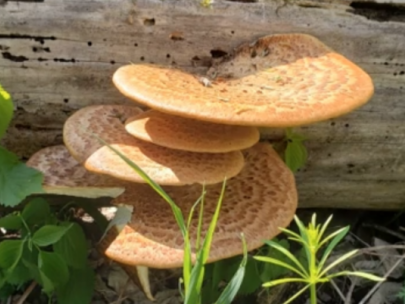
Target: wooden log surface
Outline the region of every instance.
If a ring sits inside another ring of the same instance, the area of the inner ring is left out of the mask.
[[[204,73],[215,57],[230,51],[239,45],[265,35],[276,33],[300,32],[313,35],[360,66],[372,76],[375,86],[375,95],[367,105],[347,115],[328,121],[300,128],[300,132],[308,137],[309,160],[305,169],[297,174],[301,207],[398,209],[405,207],[405,11],[402,1],[350,2],[345,0],[313,1],[282,0],[234,1],[216,0],[207,8],[198,0],[113,0],[47,0],[43,2],[8,2],[0,6],[0,82],[12,95],[16,105],[16,115],[3,144],[24,159],[42,147],[62,143],[61,131],[64,121],[74,111],[89,104],[131,103],[112,86],[111,76],[119,66],[129,63],[150,62],[177,66],[192,72]]]

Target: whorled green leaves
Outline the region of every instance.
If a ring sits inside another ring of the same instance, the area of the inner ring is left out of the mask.
[[[271,241],[265,243],[280,253],[286,258],[280,259],[275,257],[261,256],[255,256],[255,259],[283,267],[287,269],[297,276],[273,280],[263,284],[264,287],[272,287],[281,284],[296,282],[305,284],[305,286],[295,294],[288,299],[284,304],[291,303],[301,294],[309,288],[310,294],[311,304],[317,304],[316,284],[328,282],[333,278],[340,276],[356,276],[375,281],[382,281],[384,279],[368,273],[357,271],[342,271],[334,273],[329,273],[332,269],[354,255],[358,250],[351,251],[343,255],[330,264],[326,265],[327,260],[333,250],[349,231],[349,227],[341,228],[325,237],[324,235],[332,217],[331,215],[323,225],[317,225],[316,220],[316,215],[314,214],[311,221],[306,228],[296,215],[294,218],[299,230],[299,234],[287,229],[279,228],[287,235],[289,240],[299,243],[304,249],[306,261],[303,262],[286,248],[275,242]],[[319,260],[318,256],[322,247],[327,246]]]

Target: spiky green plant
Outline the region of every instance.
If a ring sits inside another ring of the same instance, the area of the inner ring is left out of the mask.
[[[316,224],[316,214],[314,214],[311,221],[306,228],[296,215],[294,218],[299,230],[299,234],[288,229],[280,228],[287,235],[289,240],[300,243],[303,247],[305,254],[306,261],[305,265],[298,260],[291,252],[277,243],[272,241],[266,241],[266,244],[277,250],[285,256],[291,263],[270,257],[259,256],[253,257],[261,261],[281,266],[289,270],[297,275],[296,277],[290,277],[274,280],[263,284],[263,287],[272,287],[281,284],[296,282],[305,284],[305,286],[287,300],[284,304],[290,303],[309,288],[310,296],[310,304],[317,304],[317,297],[316,288],[317,284],[328,282],[334,278],[341,276],[356,276],[375,281],[383,281],[384,279],[376,276],[369,273],[357,271],[342,271],[334,273],[329,273],[332,269],[356,254],[358,250],[353,250],[343,255],[328,265],[327,260],[333,250],[349,231],[349,226],[344,227],[324,237],[325,232],[332,218],[332,214],[323,225]],[[320,260],[318,260],[318,255],[324,245],[326,248],[321,256]]]

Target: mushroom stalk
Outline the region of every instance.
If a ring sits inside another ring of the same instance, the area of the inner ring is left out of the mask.
[[[155,299],[152,294],[151,291],[150,287],[149,274],[149,268],[144,266],[136,266],[138,276],[139,280],[141,286],[143,291],[148,299],[152,301],[155,301]]]

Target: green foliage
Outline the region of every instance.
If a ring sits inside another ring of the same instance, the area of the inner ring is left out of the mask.
[[[307,139],[299,134],[293,132],[291,128],[286,129],[286,138],[287,146],[284,153],[284,158],[285,162],[290,169],[294,172],[301,168],[306,164],[307,158],[307,151],[305,146],[303,142]]]
[[[350,251],[327,265],[327,260],[336,245],[342,240],[349,230],[349,226],[340,229],[324,237],[327,228],[332,218],[331,215],[323,225],[317,225],[316,220],[316,215],[314,214],[311,221],[306,228],[296,215],[294,218],[299,230],[299,234],[287,229],[280,228],[284,233],[288,235],[290,240],[301,244],[305,253],[306,263],[302,262],[292,253],[288,249],[273,241],[267,241],[266,244],[280,252],[288,261],[273,257],[257,256],[254,259],[280,266],[296,274],[298,276],[272,280],[262,285],[265,287],[270,287],[282,284],[295,282],[306,284],[303,288],[287,300],[284,304],[290,303],[306,290],[309,288],[310,294],[311,304],[317,304],[316,284],[328,282],[332,279],[339,276],[356,276],[375,281],[382,281],[384,279],[368,273],[357,271],[342,271],[335,273],[329,273],[333,268],[345,261],[357,253],[357,250]],[[325,245],[326,247],[318,261],[318,254]]]
[[[13,116],[13,103],[10,95],[3,89],[1,85],[0,86],[0,118],[1,116],[0,123],[0,139],[3,137]]]
[[[11,293],[28,282],[34,280],[42,287],[42,291],[49,296],[56,294],[59,303],[89,303],[93,292],[94,274],[87,262],[87,252],[88,248],[85,236],[81,227],[77,224],[59,220],[51,211],[47,202],[41,198],[31,199],[21,212],[14,212],[0,219],[0,227],[12,232],[14,237],[0,242],[0,287],[0,291],[4,288]],[[71,302],[72,298],[76,301]]]
[[[223,260],[207,265],[205,279],[202,293],[203,295],[203,303],[209,304],[214,302],[214,301],[224,289],[221,287],[224,283],[228,283],[239,266],[241,258],[239,255],[238,256]],[[263,263],[249,256],[246,263],[245,275],[237,295],[240,296],[251,294],[255,292],[261,287],[264,282],[277,279],[289,272],[287,270],[279,266],[267,263]],[[260,248],[260,254],[266,256],[276,257],[287,262],[287,259],[277,251],[268,246]],[[282,240],[272,239],[285,248],[289,248],[289,242],[286,240]]]
[[[213,235],[219,214],[220,209],[222,202],[225,189],[226,181],[224,181],[221,193],[217,205],[216,209],[209,227],[201,246],[199,241],[201,233],[203,205],[205,192],[203,191],[202,195],[195,203],[190,213],[186,224],[186,222],[180,209],[165,191],[148,176],[143,170],[117,150],[101,139],[97,138],[100,142],[107,146],[113,151],[135,171],[170,205],[177,223],[184,238],[184,250],[183,277],[181,282],[183,286],[181,293],[185,304],[198,304],[202,303],[202,288],[205,271],[205,265],[208,258]],[[245,240],[242,233],[242,242],[244,255],[239,267],[230,281],[219,296],[215,303],[220,304],[227,304],[231,303],[240,287],[242,283],[245,273],[245,269],[247,261],[247,249]],[[189,232],[189,225],[195,209],[200,203],[200,213],[198,226],[197,247],[196,259],[194,265],[192,263],[192,256]]]
[[[23,163],[18,160],[17,156],[0,146],[0,204],[7,206],[15,206],[21,202],[25,198],[29,195],[35,193],[42,193],[43,191],[42,187],[43,177],[42,173],[34,169],[28,167]]]

